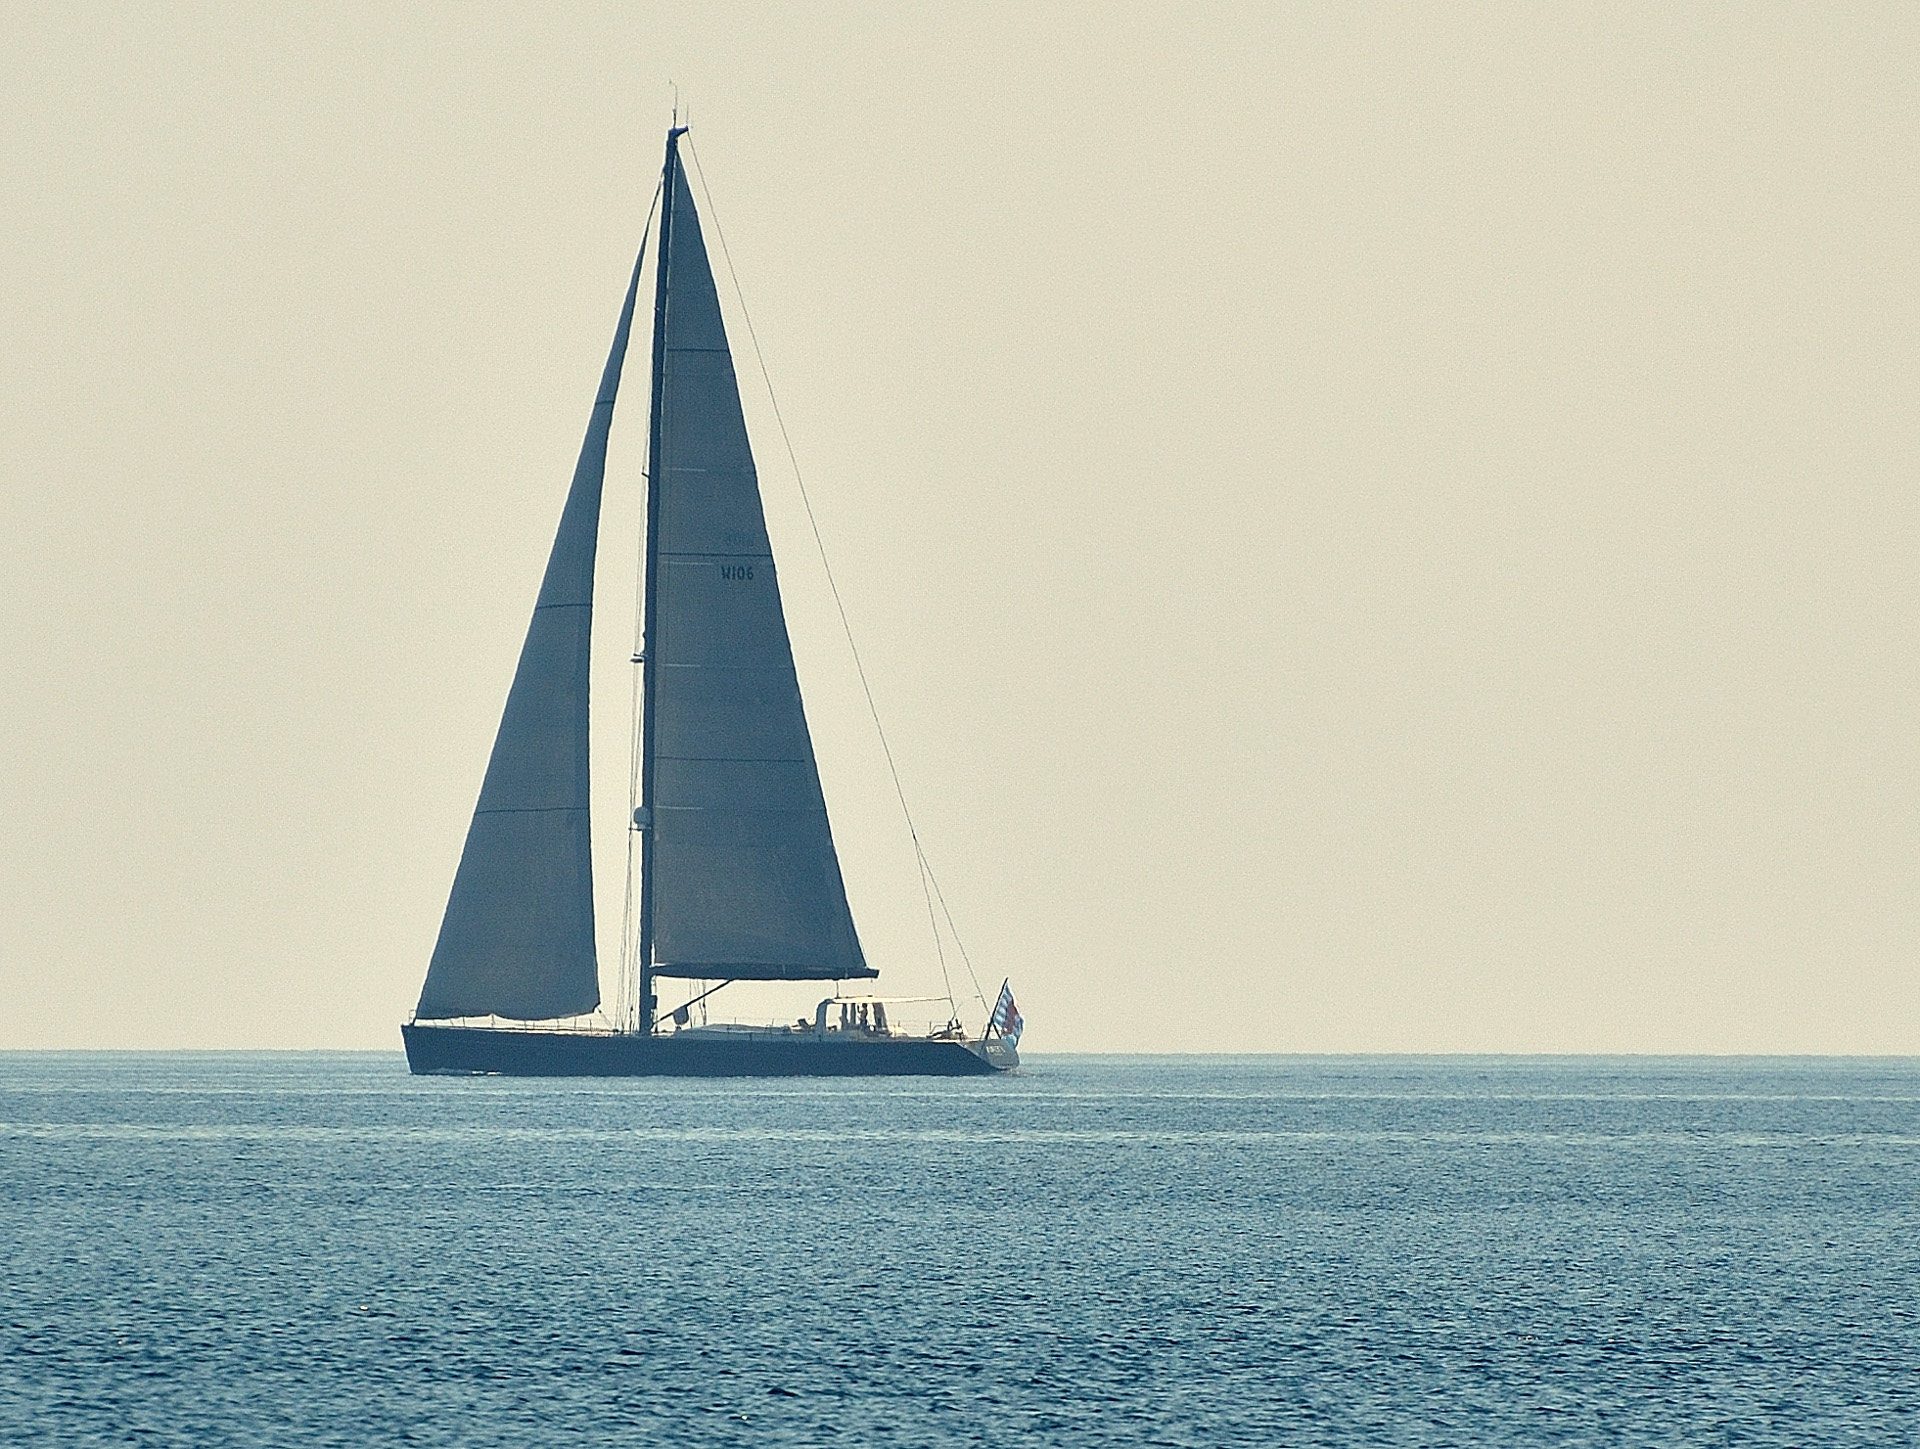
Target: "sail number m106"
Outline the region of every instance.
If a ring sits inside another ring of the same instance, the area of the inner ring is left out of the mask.
[[[720,566],[720,575],[723,580],[742,581],[748,581],[754,579],[754,569],[752,565],[740,564]]]

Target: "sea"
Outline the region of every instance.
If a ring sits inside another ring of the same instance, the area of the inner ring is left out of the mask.
[[[1920,1061],[1905,1059],[1405,1058],[1033,1056],[1017,1074],[984,1080],[555,1080],[412,1078],[399,1054],[0,1054],[0,1443],[11,1446],[1242,1445],[1912,1445],[1920,1442]]]

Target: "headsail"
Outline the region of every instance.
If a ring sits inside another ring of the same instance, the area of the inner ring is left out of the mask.
[[[664,274],[657,317],[654,445],[650,468],[644,803],[651,823],[642,911],[650,974],[709,979],[836,979],[876,975],[865,963],[848,906],[800,695],[732,362],[699,220],[673,145],[669,141],[668,214],[662,224]]]
[[[588,680],[594,568],[609,429],[632,322],[640,271],[637,260],[542,584],[416,1012],[424,1019],[490,1015],[533,1021],[586,1013],[599,1004],[588,803]]]

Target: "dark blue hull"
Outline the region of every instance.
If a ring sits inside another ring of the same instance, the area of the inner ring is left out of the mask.
[[[649,1037],[642,1036],[454,1026],[414,1023],[401,1026],[410,1068],[414,1074],[492,1074],[518,1076],[682,1076],[686,1077],[765,1076],[989,1075],[1018,1065],[1017,1054],[997,1041],[985,1044],[910,1038],[863,1038],[807,1032],[690,1032]]]

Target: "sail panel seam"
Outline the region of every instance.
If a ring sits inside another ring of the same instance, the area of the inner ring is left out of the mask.
[[[655,814],[677,811],[681,813],[708,813],[738,815],[774,814],[787,815],[826,814],[824,804],[809,806],[775,806],[679,805],[659,804],[654,807]]]
[[[719,764],[742,763],[811,763],[807,756],[795,755],[771,756],[679,756],[656,752],[655,760],[671,760],[684,763],[714,763]]]

